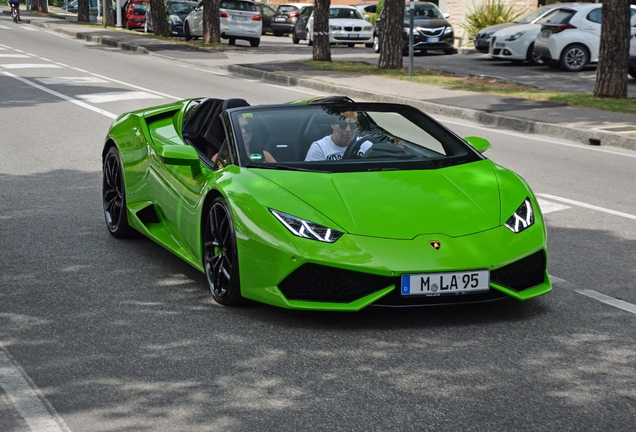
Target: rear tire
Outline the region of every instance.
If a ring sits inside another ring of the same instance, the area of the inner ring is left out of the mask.
[[[251,47],[258,47],[260,43],[260,39],[251,39],[249,42]]]
[[[295,44],[299,44],[299,40],[300,41],[297,37],[295,33],[293,33],[292,36],[292,42]]]
[[[563,69],[570,72],[578,72],[584,69],[589,62],[590,56],[586,47],[580,44],[574,44],[565,48],[562,53],[560,59],[560,64]]]

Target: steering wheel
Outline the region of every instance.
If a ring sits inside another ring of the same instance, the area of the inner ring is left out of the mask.
[[[374,142],[367,137],[369,136],[360,136],[362,137],[357,137],[356,141],[348,146],[343,156],[342,160],[349,159],[357,159],[361,157],[357,154],[359,151],[361,146],[364,142],[368,141],[373,143]]]

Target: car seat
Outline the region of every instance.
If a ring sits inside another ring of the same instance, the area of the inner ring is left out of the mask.
[[[217,106],[216,110],[212,116],[208,126],[203,134],[203,138],[205,139],[207,145],[207,149],[206,153],[209,158],[212,158],[220,149],[226,138],[226,134],[221,119],[221,113],[226,110],[232,108],[250,106],[248,102],[242,99],[227,99]]]

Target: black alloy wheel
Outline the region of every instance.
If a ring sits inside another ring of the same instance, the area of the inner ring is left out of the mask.
[[[218,197],[212,203],[207,216],[203,236],[203,262],[208,285],[214,299],[217,303],[227,306],[235,306],[244,303],[240,290],[240,285],[238,267],[238,255],[234,228],[230,212],[226,202],[222,197]]]
[[[135,236],[135,230],[128,223],[126,209],[126,201],[125,188],[120,156],[117,147],[113,146],[109,150],[104,160],[103,169],[103,205],[104,213],[108,230],[114,237],[121,238],[129,238]]]

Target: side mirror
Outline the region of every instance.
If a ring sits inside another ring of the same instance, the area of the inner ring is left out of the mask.
[[[446,19],[448,19],[450,16],[450,14],[448,13],[443,13],[443,17]]]
[[[187,145],[162,145],[157,151],[158,156],[163,163],[169,165],[190,166],[194,178],[201,174],[201,168],[198,153],[194,147]]]
[[[471,136],[467,137],[463,137],[464,141],[471,145],[477,152],[483,153],[487,150],[491,148],[492,146],[489,141],[484,138],[475,136]]]

